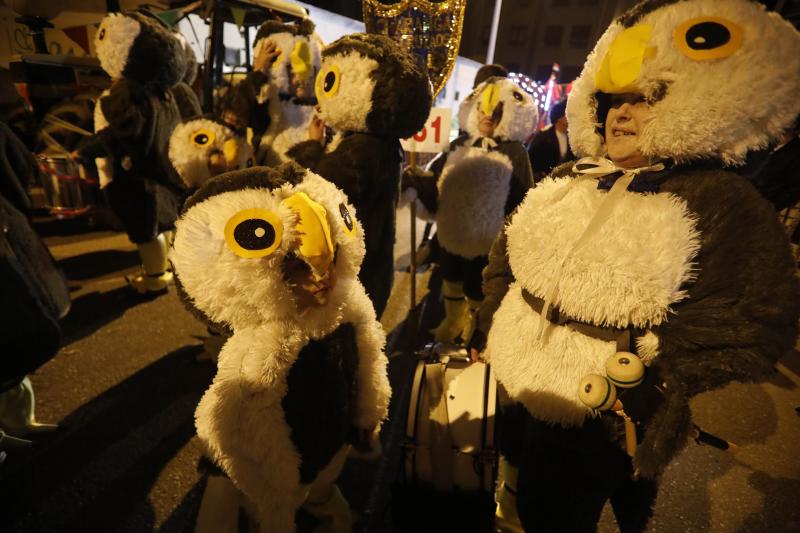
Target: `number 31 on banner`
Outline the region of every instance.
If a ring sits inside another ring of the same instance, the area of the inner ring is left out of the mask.
[[[449,145],[449,140],[451,125],[451,108],[432,108],[429,116],[424,127],[413,136],[407,139],[402,139],[401,143],[404,149],[408,151],[425,152],[443,152]]]

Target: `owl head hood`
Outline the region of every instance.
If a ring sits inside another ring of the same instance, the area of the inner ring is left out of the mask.
[[[152,15],[139,12],[110,13],[102,20],[95,38],[95,46],[102,68],[114,79],[124,78],[165,90],[175,85],[187,72],[187,57],[182,43],[169,28]]]
[[[766,11],[763,5],[751,0],[646,0],[632,8],[612,23],[588,57],[580,77],[574,82],[567,106],[570,144],[578,156],[601,156],[606,154],[603,126],[612,94],[639,93],[651,107],[651,114],[639,134],[640,151],[650,158],[669,158],[679,162],[703,159],[716,159],[727,165],[743,163],[748,152],[764,148],[778,139],[791,127],[800,111],[800,33],[778,15]]]
[[[426,72],[421,68],[412,54],[402,49],[399,44],[385,36],[372,34],[353,34],[342,37],[323,50],[321,70],[316,81],[316,92],[320,107],[320,116],[336,130],[341,131],[367,132],[375,134],[405,138],[412,135],[421,129],[430,112],[432,100],[432,88]]]
[[[472,137],[481,137],[478,126],[481,112],[487,115],[500,117],[495,130],[493,138],[523,142],[527,139],[534,130],[538,121],[538,111],[534,98],[509,79],[500,77],[491,77],[478,85],[464,100],[460,105],[458,116],[461,127]]]
[[[289,93],[291,81],[290,72],[302,79],[313,81],[319,71],[320,65],[321,50],[320,41],[314,33],[315,25],[311,20],[306,19],[295,23],[283,23],[276,21],[268,21],[261,25],[254,40],[254,55],[258,55],[259,51],[269,41],[273,42],[281,52],[271,67],[270,78],[271,83],[275,85],[280,93]]]

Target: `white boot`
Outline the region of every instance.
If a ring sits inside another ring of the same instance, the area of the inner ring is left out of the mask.
[[[241,494],[228,477],[216,475],[209,475],[199,510],[194,533],[238,533],[238,528]]]
[[[466,317],[466,302],[464,298],[463,287],[462,283],[443,280],[442,292],[444,300],[445,316],[441,323],[434,329],[430,331],[434,336],[437,341],[451,343],[461,337],[464,329]]]
[[[0,394],[0,429],[9,436],[24,436],[35,433],[51,432],[58,429],[58,425],[40,423],[35,420],[35,399],[31,382],[27,376],[17,385]]]
[[[318,490],[316,494],[309,494],[302,508],[320,521],[320,525],[315,531],[315,533],[351,533],[353,520],[351,511],[348,503],[337,486],[334,484],[328,486],[327,494]]]
[[[521,525],[517,510],[517,497],[516,493],[518,473],[518,469],[514,467],[501,455],[499,462],[497,488],[495,494],[495,499],[497,503],[495,517],[495,531],[505,533],[525,533]]]
[[[143,273],[134,277],[125,279],[139,294],[164,293],[174,277],[168,270],[168,263],[167,256],[168,248],[166,236],[162,233],[152,240],[137,245],[143,268]]]

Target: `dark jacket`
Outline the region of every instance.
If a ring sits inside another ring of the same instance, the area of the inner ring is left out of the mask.
[[[664,400],[655,412],[649,414],[644,438],[637,450],[633,465],[645,476],[652,477],[659,473],[688,440],[691,423],[688,399],[699,393],[721,387],[732,381],[750,381],[770,376],[775,362],[793,347],[797,333],[797,321],[800,314],[800,291],[786,235],[773,210],[742,177],[717,169],[696,169],[675,167],[660,187],[660,192],[669,192],[686,201],[689,209],[697,218],[697,230],[702,237],[702,246],[694,259],[696,278],[685,286],[687,297],[671,306],[668,320],[650,329],[659,338],[658,355],[650,369],[663,384]],[[504,231],[493,245],[488,266],[484,271],[483,291],[486,296],[478,317],[478,333],[473,339],[473,346],[482,349],[494,315],[514,280],[507,256],[506,235]],[[626,411],[635,411],[640,386],[626,392]],[[569,176],[568,164],[552,173],[558,177]]]
[[[528,154],[533,172],[534,181],[537,183],[551,172],[556,166],[565,161],[569,161],[575,158],[569,146],[563,160],[560,154],[560,149],[555,127],[553,126],[545,130],[539,131],[534,137],[528,149]]]
[[[258,143],[270,125],[269,102],[268,98],[263,102],[258,102],[258,97],[263,88],[269,85],[269,76],[257,71],[253,71],[247,74],[246,78],[231,88],[230,92],[223,104],[223,112],[231,115],[231,119],[235,118],[235,127],[243,131],[250,127],[253,131],[253,144],[254,152],[258,152]]]
[[[359,277],[375,307],[376,315],[380,317],[386,305],[391,290],[393,273],[393,249],[395,238],[395,211],[399,194],[400,174],[403,155],[398,139],[365,133],[346,133],[335,150],[327,154],[321,144],[315,141],[306,141],[298,144],[289,150],[288,155],[300,164],[332,182],[345,192],[356,211],[356,216],[363,229],[366,247],[366,253]]]

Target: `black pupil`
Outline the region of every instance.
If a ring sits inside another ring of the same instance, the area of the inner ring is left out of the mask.
[[[731,39],[730,31],[724,25],[714,22],[703,22],[693,26],[686,32],[686,41],[689,48],[696,50],[710,50],[724,45]]]
[[[516,100],[520,101],[522,100],[522,96],[520,93],[516,92],[514,92],[513,95]]]
[[[103,29],[100,31],[99,40],[103,40],[105,36],[105,29]]]
[[[208,136],[205,134],[200,134],[195,137],[195,142],[202,145],[207,143],[208,141]]]
[[[340,213],[345,224],[349,231],[353,231],[353,222],[350,214],[344,204],[340,204],[339,207]]]
[[[325,92],[329,92],[332,89],[336,79],[336,74],[332,70],[326,74],[324,81],[323,89]]]
[[[243,249],[250,250],[262,250],[267,248],[274,244],[275,238],[275,231],[271,224],[262,219],[247,219],[237,225],[234,231],[234,239]]]
[[[584,390],[586,394],[590,393],[592,389],[592,385],[590,384],[586,384]]]

